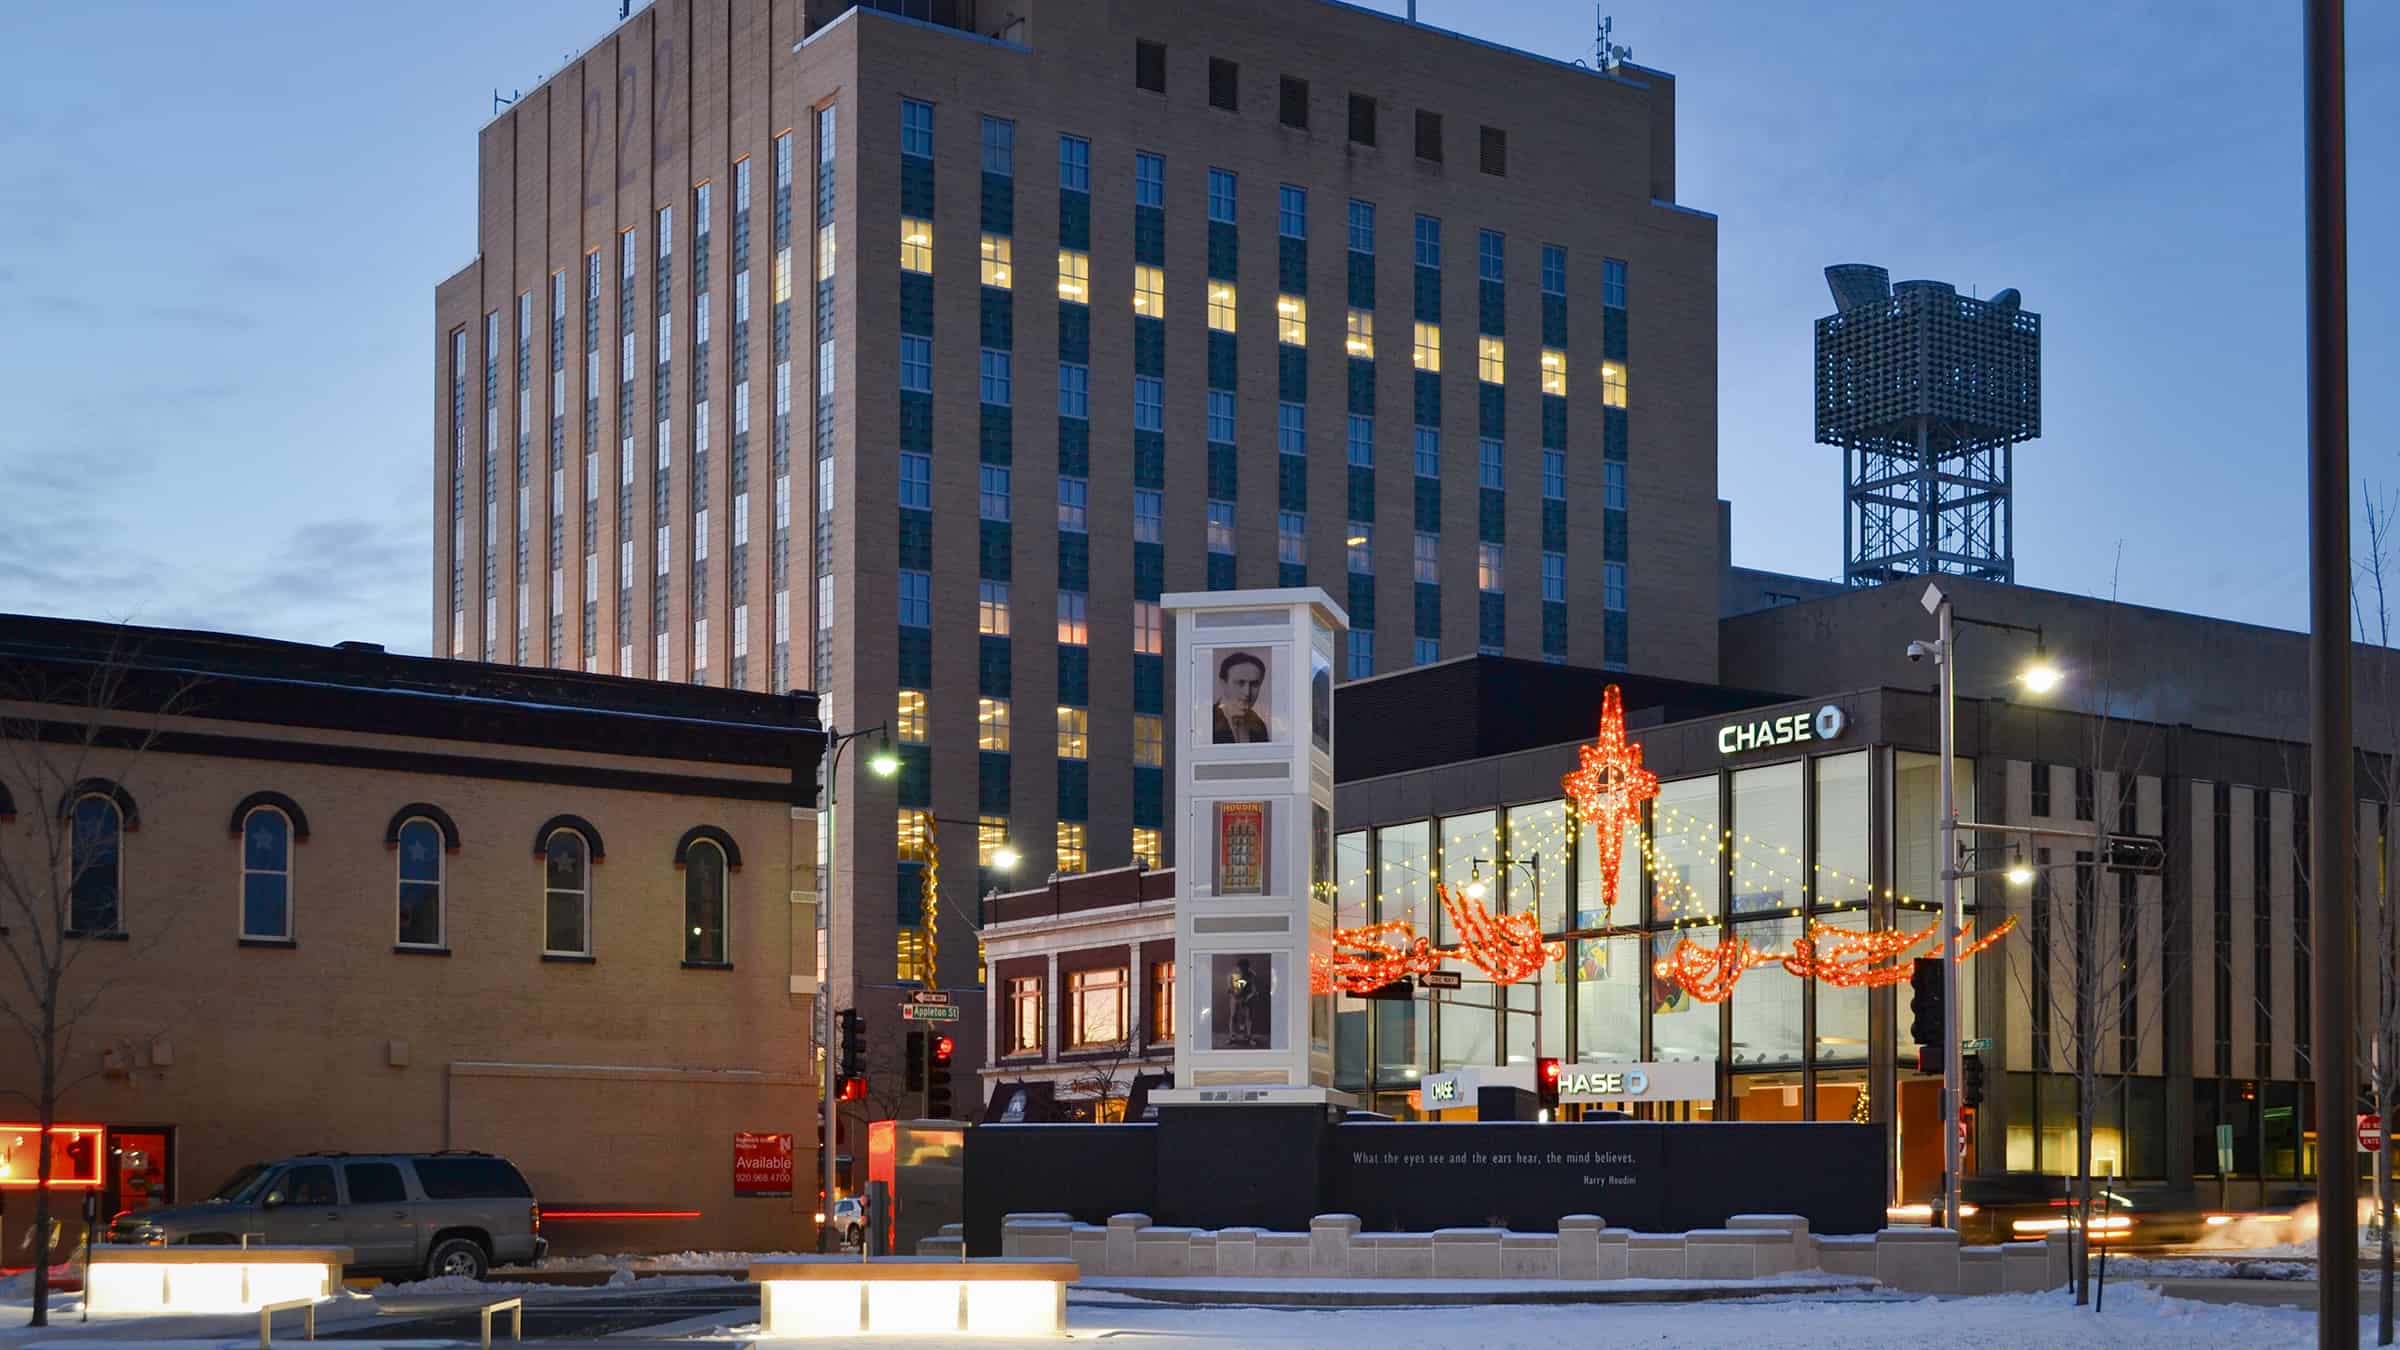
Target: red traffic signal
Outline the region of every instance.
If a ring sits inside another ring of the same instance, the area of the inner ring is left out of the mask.
[[[945,1035],[940,1035],[935,1038],[933,1045],[933,1063],[938,1066],[946,1066],[950,1064],[955,1050],[955,1043],[952,1037]]]
[[[1559,1105],[1562,1074],[1562,1064],[1559,1059],[1546,1057],[1537,1060],[1536,1071],[1538,1105],[1544,1108],[1555,1108]]]
[[[867,1083],[864,1077],[852,1077],[846,1076],[839,1079],[837,1094],[838,1100],[845,1102],[855,1102],[865,1100]]]

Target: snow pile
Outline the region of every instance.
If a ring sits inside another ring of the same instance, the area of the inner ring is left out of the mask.
[[[508,1295],[555,1291],[561,1286],[518,1282],[483,1281],[464,1276],[448,1275],[439,1277],[399,1283],[385,1283],[371,1290],[373,1298],[423,1295]]]
[[[512,1270],[538,1270],[546,1272],[581,1272],[629,1269],[637,1272],[687,1270],[744,1270],[752,1261],[788,1258],[815,1254],[788,1251],[766,1252],[734,1251],[684,1251],[675,1253],[645,1254],[624,1253],[546,1258],[533,1266],[505,1268],[502,1274]]]
[[[2281,1260],[2250,1256],[2119,1257],[2111,1255],[2106,1266],[2108,1280],[2155,1278],[2221,1278],[2274,1280],[2313,1280],[2317,1272],[2313,1261]]]

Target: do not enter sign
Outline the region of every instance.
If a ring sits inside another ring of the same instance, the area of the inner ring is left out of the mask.
[[[2380,1151],[2383,1145],[2383,1124],[2381,1116],[2375,1113],[2361,1113],[2357,1121],[2358,1148],[2370,1152]]]

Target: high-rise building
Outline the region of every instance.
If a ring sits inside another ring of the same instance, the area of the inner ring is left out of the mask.
[[[758,689],[815,688],[829,725],[890,728],[904,767],[888,782],[842,768],[831,976],[838,1005],[936,974],[919,895],[929,840],[942,846],[938,976],[968,986],[980,969],[966,921],[978,893],[1167,854],[1170,684],[1159,598],[1164,591],[1318,585],[1345,605],[1353,628],[1336,668],[1343,679],[1484,651],[1703,680],[1716,676],[1716,221],[1675,202],[1674,79],[1639,67],[1557,61],[1330,0],[1128,5],[1091,0],[846,5],[798,0],[660,0],[510,107],[481,133],[477,260],[437,288],[435,653]],[[987,865],[1004,843],[1024,858],[1013,877]]]

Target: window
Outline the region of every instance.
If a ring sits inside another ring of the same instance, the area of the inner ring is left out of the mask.
[[[1626,369],[1621,363],[1603,362],[1601,368],[1602,382],[1602,400],[1604,407],[1627,408],[1627,382]]]
[[[1373,522],[1349,521],[1345,538],[1347,572],[1363,576],[1371,576],[1373,572]]]
[[[926,721],[926,693],[921,690],[903,688],[897,690],[894,735],[900,742],[922,744],[927,740]]]
[[[1501,338],[1485,335],[1478,338],[1478,379],[1484,383],[1497,384],[1504,383],[1504,342]]]
[[[1207,502],[1207,551],[1213,554],[1230,555],[1234,552],[1235,503],[1229,501],[1211,500]]]
[[[1278,453],[1298,456],[1306,454],[1306,408],[1304,404],[1284,402],[1278,405]]]
[[[1043,1048],[1042,1032],[1044,1019],[1042,980],[1038,977],[1012,978],[1007,983],[1007,1011],[1003,1055],[1038,1054]]]
[[[1353,199],[1348,202],[1348,247],[1349,251],[1372,256],[1375,250],[1375,206],[1369,202]]]
[[[1437,268],[1441,266],[1441,223],[1438,218],[1420,215],[1415,218],[1415,266]]]
[[[1005,753],[1011,749],[1011,729],[1010,706],[1008,700],[982,697],[978,701],[978,750]]]
[[[1278,559],[1280,563],[1304,566],[1306,559],[1305,513],[1284,511],[1278,513]]]
[[[1412,642],[1412,663],[1418,665],[1430,664],[1439,660],[1439,644],[1436,638],[1417,637]]]
[[[1001,850],[1008,847],[1006,817],[984,814],[978,816],[978,865],[982,867],[992,867],[997,865],[997,856]]]
[[[1505,279],[1505,238],[1502,233],[1488,229],[1479,231],[1478,250],[1479,280],[1502,283]]]
[[[1003,350],[982,349],[979,354],[979,398],[982,403],[1002,407],[1010,406],[1013,402],[1012,353]]]
[[[1564,602],[1566,598],[1566,559],[1563,553],[1545,551],[1542,555],[1542,583],[1543,599],[1547,602]]]
[[[1057,710],[1056,754],[1061,759],[1082,760],[1088,758],[1088,709],[1069,705],[1058,705]]]
[[[1148,377],[1136,377],[1134,381],[1134,426],[1137,431],[1163,431],[1163,389],[1161,380]]]
[[[2092,821],[2095,817],[2095,778],[2092,769],[2079,766],[2074,772],[2073,780],[2074,796],[2074,818],[2079,821]],[[2262,820],[2265,807],[2261,805]]]
[[[1420,321],[1413,326],[1412,358],[1415,369],[1431,373],[1438,373],[1441,368],[1441,338],[1439,325]]]
[[[1626,466],[1623,462],[1611,461],[1604,464],[1604,508],[1614,510],[1626,510]]]
[[[1373,417],[1364,415],[1353,414],[1348,416],[1346,427],[1346,461],[1351,467],[1372,468],[1374,463],[1373,446]]]
[[[897,618],[900,625],[907,627],[930,627],[930,578],[927,572],[916,570],[901,570],[898,574],[897,605]]]
[[[1163,716],[1136,713],[1133,720],[1133,762],[1138,766],[1158,767],[1163,765]]]
[[[1127,1039],[1127,971],[1122,967],[1074,971],[1067,975],[1069,1002],[1068,1049],[1090,1049],[1114,1045]]]
[[[932,825],[930,812],[924,809],[903,807],[896,812],[896,856],[901,861],[923,862],[929,857]]]
[[[1374,674],[1373,641],[1373,630],[1352,628],[1347,636],[1348,677],[1352,679],[1366,678]]]
[[[1307,318],[1305,297],[1283,294],[1277,296],[1278,332],[1279,342],[1286,345],[1306,346]]]
[[[1135,170],[1136,206],[1141,207],[1163,208],[1164,192],[1164,161],[1161,155],[1137,151]]]
[[[1137,264],[1134,269],[1132,306],[1136,315],[1163,319],[1163,269],[1157,266]]]
[[[1353,308],[1347,311],[1346,340],[1346,353],[1353,358],[1371,360],[1374,356],[1373,311]]]
[[[1610,258],[1603,260],[1603,301],[1605,308],[1626,308],[1627,280],[1627,264],[1621,260]]]
[[[513,1165],[502,1159],[449,1156],[429,1157],[419,1156],[412,1161],[426,1197],[432,1200],[511,1198],[531,1199],[533,1191]]]
[[[1211,57],[1208,69],[1209,100],[1211,107],[1238,111],[1238,64],[1231,60]]]
[[[1442,120],[1441,114],[1420,108],[1415,114],[1415,154],[1418,159],[1434,162],[1443,161]]]
[[[444,833],[432,820],[415,816],[402,824],[397,836],[398,872],[398,943],[405,946],[440,947],[444,940],[445,876],[446,862]],[[101,799],[85,798],[85,802]]]
[[[981,281],[983,285],[1005,290],[1012,288],[1012,241],[1010,236],[987,233],[980,235],[981,263]]]
[[[589,842],[576,829],[553,830],[544,843],[544,955],[591,956],[590,925],[591,907]]]
[[[1063,417],[1088,420],[1088,366],[1072,363],[1060,363],[1058,379],[1058,414]]]
[[[338,1204],[332,1169],[329,1165],[312,1165],[292,1167],[283,1173],[279,1182],[270,1188],[269,1194],[281,1193],[281,1200],[295,1207],[320,1205],[329,1207]]]
[[[1278,236],[1305,240],[1307,233],[1306,190],[1296,185],[1281,184],[1278,193]]]
[[[1134,493],[1134,537],[1136,542],[1157,544],[1162,541],[1162,492],[1138,489]]]
[[[1014,124],[1009,120],[985,116],[981,120],[981,167],[984,172],[1004,176],[1014,176]]]
[[[1542,348],[1539,355],[1541,392],[1545,395],[1565,396],[1567,392],[1567,366],[1566,355],[1562,350],[1553,348]]]
[[[979,518],[986,520],[1005,522],[1011,518],[1011,471],[1008,467],[985,464],[979,466]]]
[[[1236,331],[1236,288],[1234,282],[1211,279],[1207,287],[1207,324],[1211,330],[1232,333]]]
[[[1348,96],[1348,139],[1353,143],[1371,146],[1377,145],[1377,102],[1373,97],[1351,92]]]
[[[1440,445],[1438,428],[1420,425],[1414,428],[1414,472],[1416,476],[1431,479],[1438,478],[1440,474]]]
[[[1546,449],[1541,451],[1542,481],[1542,494],[1545,500],[1563,501],[1565,497],[1565,454],[1562,450]]]
[[[1085,138],[1062,134],[1059,139],[1060,185],[1062,190],[1089,193],[1090,142]]]
[[[1494,543],[1481,543],[1478,547],[1478,589],[1488,593],[1497,593],[1503,589],[1504,556],[1502,546]]]
[[[1058,527],[1062,533],[1088,533],[1087,513],[1088,495],[1088,479],[1063,475],[1059,480],[1058,495]]]
[[[1205,423],[1206,440],[1222,444],[1231,444],[1234,440],[1234,396],[1231,391],[1213,389],[1206,392]]]
[[[1306,130],[1309,125],[1309,86],[1306,80],[1285,75],[1280,78],[1279,95],[1279,120],[1283,126]]]
[[[904,452],[899,455],[899,505],[907,509],[930,509],[930,456],[923,454]]]
[[[1207,183],[1207,219],[1212,222],[1232,224],[1235,220],[1237,188],[1237,176],[1231,171],[1213,167],[1208,170]]]
[[[1439,556],[1439,535],[1429,532],[1417,532],[1413,538],[1413,548],[1414,580],[1422,583],[1439,583]]]
[[[1089,298],[1088,282],[1089,256],[1084,250],[1060,249],[1058,255],[1058,294],[1061,301],[1077,304],[1088,304]]]
[[[1507,146],[1505,130],[1483,125],[1480,129],[1480,170],[1486,175],[1505,176]]]
[[[408,1203],[407,1191],[397,1165],[392,1163],[347,1163],[342,1167],[352,1205],[404,1205]]]
[[[1057,642],[1066,645],[1088,645],[1088,594],[1080,591],[1060,591],[1057,596]]]
[[[1611,611],[1624,611],[1627,607],[1626,564],[1610,562],[1603,565],[1604,597],[1604,609]]]
[[[1543,294],[1563,297],[1566,293],[1566,250],[1560,246],[1544,244],[1541,251],[1540,285]]]
[[[1004,581],[981,580],[978,589],[978,632],[985,635],[1008,636],[1010,631],[1009,583]]]
[[[904,335],[901,339],[901,389],[905,392],[930,393],[931,375],[931,342],[929,338]]]
[[[895,979],[901,982],[928,983],[933,964],[925,929],[918,926],[903,926],[896,929],[895,964]]]
[[[1164,94],[1166,88],[1166,49],[1164,44],[1136,39],[1136,88]]]
[[[291,939],[291,821],[279,808],[263,806],[252,809],[244,818],[241,864],[242,902],[240,937],[253,939],[282,940]]]
[[[1157,655],[1163,652],[1163,611],[1157,601],[1135,601],[1133,611],[1134,650],[1138,653]]]
[[[1132,856],[1135,864],[1149,870],[1156,870],[1163,865],[1162,832],[1157,828],[1136,827],[1132,829]],[[1172,971],[1173,962],[1162,963]],[[1154,1024],[1158,1010],[1153,1009]],[[1168,978],[1171,988],[1172,978],[1171,973]],[[1171,1021],[1171,1010],[1167,1014]]]
[[[1504,447],[1498,439],[1481,437],[1478,441],[1478,482],[1480,487],[1497,490],[1504,488]]]
[[[901,153],[906,156],[929,158],[933,150],[933,123],[934,111],[931,104],[912,99],[903,99]]]
[[[1062,872],[1082,872],[1085,868],[1085,855],[1082,851],[1082,823],[1075,819],[1064,819],[1058,825],[1058,869]]]
[[[932,226],[929,220],[904,216],[901,220],[901,265],[905,271],[928,274],[933,271]]]

